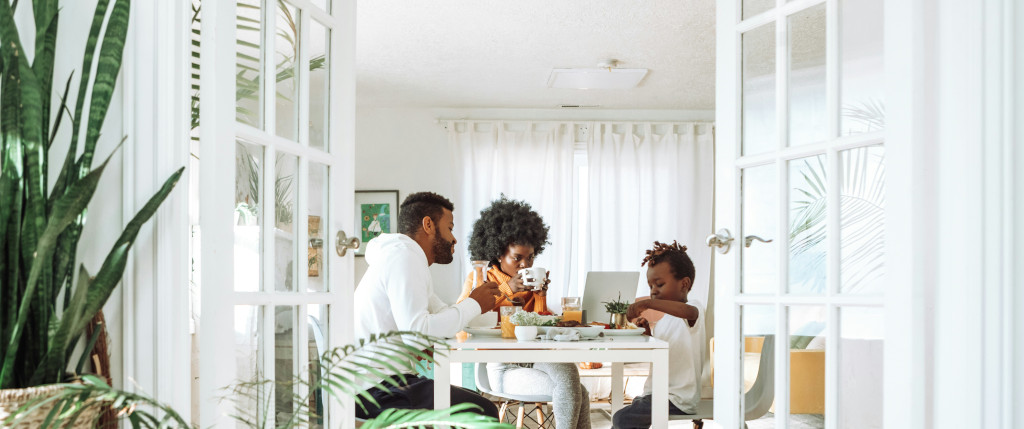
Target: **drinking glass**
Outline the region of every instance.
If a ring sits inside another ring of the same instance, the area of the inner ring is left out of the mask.
[[[582,323],[581,297],[562,297],[562,321],[576,321]]]
[[[500,309],[501,330],[502,338],[508,338],[512,339],[516,338],[514,330],[515,326],[510,320],[511,316],[524,307],[521,306],[501,306]]]

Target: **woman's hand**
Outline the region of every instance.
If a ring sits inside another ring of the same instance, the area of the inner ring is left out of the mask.
[[[521,292],[529,289],[523,284],[523,283],[521,274],[517,272],[514,276],[507,281],[507,284],[513,292]]]
[[[646,300],[638,301],[630,305],[627,311],[626,316],[626,320],[632,321],[638,318],[643,311],[649,309],[650,307],[651,300]],[[639,327],[639,323],[633,322],[636,323]]]
[[[548,289],[550,282],[550,271],[546,271],[545,278],[543,284],[538,289],[542,292],[546,292]]]

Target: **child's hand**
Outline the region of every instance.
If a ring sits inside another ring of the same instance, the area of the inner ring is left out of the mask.
[[[650,324],[646,319],[642,317],[638,317],[635,322],[636,325],[644,329],[643,335],[651,336],[652,334]]]
[[[631,321],[638,318],[643,311],[649,309],[650,307],[651,300],[642,300],[630,305],[627,311],[626,315],[626,319]]]

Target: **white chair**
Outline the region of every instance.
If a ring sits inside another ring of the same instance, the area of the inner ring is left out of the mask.
[[[763,344],[759,361],[758,371],[754,382],[750,389],[744,396],[744,421],[748,421],[758,419],[767,413],[774,401],[774,335],[766,335]],[[696,414],[690,415],[670,415],[670,420],[692,420],[694,429],[701,429],[703,425],[703,419],[713,419],[713,399],[702,399],[698,405]]]
[[[510,406],[519,405],[516,421],[516,429],[522,429],[526,417],[536,423],[538,428],[554,427],[554,419],[550,412],[545,414],[545,408],[552,400],[551,395],[518,395],[495,391],[491,386],[485,363],[477,363],[475,377],[476,386],[479,391],[501,399],[499,410],[499,423],[503,422]],[[536,412],[536,418],[525,413],[525,407],[529,404],[534,405]]]

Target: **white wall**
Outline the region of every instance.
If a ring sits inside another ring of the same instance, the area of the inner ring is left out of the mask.
[[[655,121],[706,121],[714,119],[714,111],[651,110],[595,110],[537,109],[374,108],[357,108],[355,190],[399,190],[401,200],[412,192],[431,191],[453,198],[455,190],[453,175],[455,167],[448,151],[447,132],[436,119],[525,120],[545,121],[550,120]],[[454,301],[458,296],[464,274],[457,271],[455,263],[447,266],[434,264],[431,269],[437,294],[444,300]],[[364,257],[356,257],[355,280],[357,285],[367,267]],[[456,206],[455,216],[475,216],[478,214],[461,212]],[[469,231],[455,231],[456,237],[464,237]],[[466,242],[459,242],[457,246],[466,246]]]
[[[96,193],[88,208],[87,220],[78,250],[78,264],[83,264],[90,273],[95,274],[122,231],[123,161],[124,149],[114,153],[103,175]],[[74,72],[70,90],[69,109],[74,110],[81,73],[82,57],[96,4],[96,0],[82,0],[70,2],[61,2],[58,37],[54,69],[54,85],[51,104],[51,116],[56,117],[60,94],[69,76]],[[103,309],[111,342],[111,371],[115,385],[121,386],[123,356],[122,343],[122,288],[118,286]],[[123,106],[120,82],[112,98],[96,151],[93,166],[97,165],[109,156],[120,141],[123,134]],[[69,146],[71,133],[70,118],[65,117],[55,142],[50,151],[49,177],[52,185],[59,173]],[[26,52],[34,52],[34,26],[32,18],[31,2],[21,1],[16,12],[16,20]],[[79,142],[80,151],[83,143],[83,137]]]

